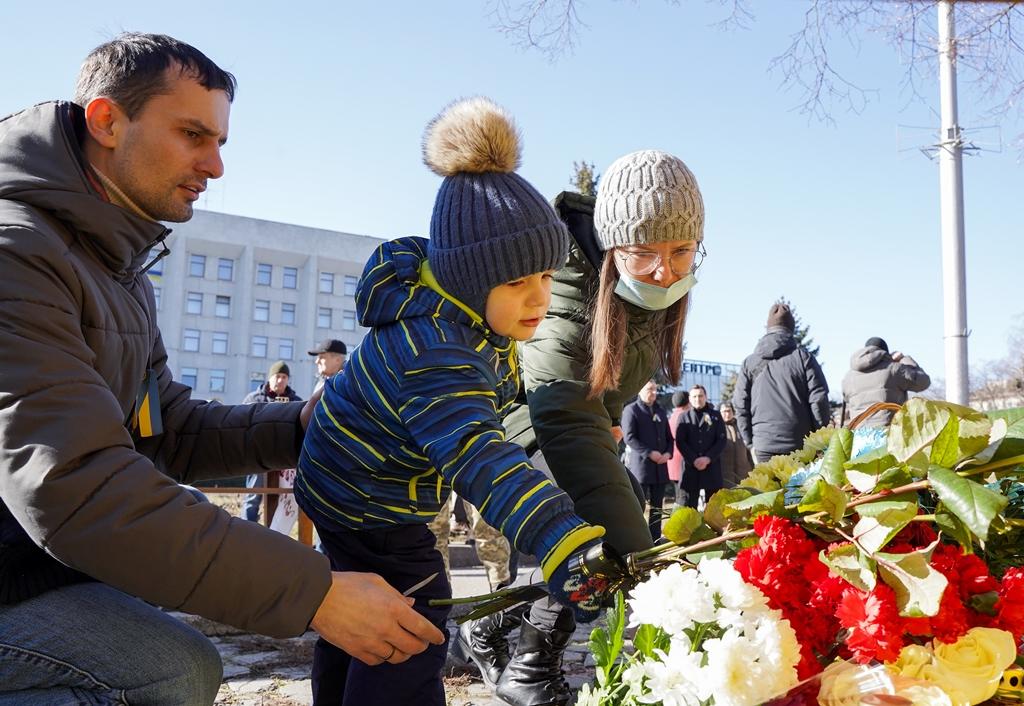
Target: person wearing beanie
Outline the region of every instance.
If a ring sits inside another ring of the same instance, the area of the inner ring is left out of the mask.
[[[282,360],[278,360],[269,367],[266,381],[243,398],[242,404],[257,404],[271,402],[279,402],[299,401],[303,399],[289,386],[290,376],[290,367]],[[265,496],[257,493],[250,493],[244,497],[240,516],[247,520],[254,522],[259,522],[260,509]],[[267,473],[246,475],[246,488],[262,488],[267,486]]]
[[[551,308],[534,338],[523,344],[522,361],[527,401],[504,418],[509,439],[522,444],[531,455],[539,451],[556,482],[574,500],[577,513],[588,522],[606,527],[608,544],[625,553],[650,548],[653,542],[644,511],[644,492],[618,456],[622,410],[659,371],[674,385],[681,375],[683,330],[695,273],[704,256],[704,204],[695,176],[680,158],[659,150],[643,150],[622,156],[604,171],[596,198],[566,192],[553,201],[571,236],[568,261],[554,277]],[[497,684],[496,695],[513,706],[568,703],[573,696],[561,670],[562,655],[574,628],[573,614],[557,602],[542,599],[534,603],[521,626],[519,640]],[[502,665],[511,648],[501,638],[521,617],[511,611],[505,618],[464,623],[456,644],[479,664]]]
[[[784,302],[775,302],[769,309],[765,333],[741,366],[733,396],[737,425],[744,444],[752,448],[757,462],[763,462],[776,455],[786,454],[802,447],[804,436],[830,423],[830,411],[827,383],[818,361],[795,339],[795,320],[790,307]]]
[[[443,631],[450,608],[429,606],[428,600],[451,597],[443,561],[427,525],[455,491],[470,503],[519,550],[537,557],[550,592],[581,621],[598,617],[602,595],[575,568],[574,558],[598,544],[605,529],[583,520],[573,510],[571,499],[532,465],[521,447],[506,440],[501,418],[513,404],[521,384],[518,343],[530,338],[548,313],[553,273],[564,264],[569,242],[564,224],[535,188],[515,172],[520,162],[519,136],[510,115],[487,99],[476,98],[450,104],[427,128],[423,150],[425,163],[442,178],[431,220],[429,240],[410,236],[382,244],[367,262],[355,296],[360,323],[370,329],[343,375],[331,377],[305,411],[312,416],[302,449],[295,486],[296,500],[313,521],[334,569],[377,572],[400,591],[412,590],[417,610]],[[441,706],[446,701],[441,677],[447,645],[434,646],[405,660],[397,645],[382,642],[380,656],[387,664],[371,668],[321,639],[316,645],[312,672],[313,704]]]
[[[930,376],[910,357],[896,350],[890,354],[886,341],[878,337],[871,337],[865,342],[865,346],[854,352],[851,358],[850,369],[844,377],[842,384],[843,399],[846,412],[850,419],[855,418],[875,403],[886,402],[902,405],[907,401],[909,392],[922,392],[930,386]],[[888,425],[894,413],[890,410],[880,410],[862,421],[860,427],[883,427]]]

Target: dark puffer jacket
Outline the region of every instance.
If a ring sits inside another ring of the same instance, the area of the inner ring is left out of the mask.
[[[153,290],[141,269],[151,248],[168,234],[167,229],[106,201],[94,185],[81,153],[76,128],[83,120],[81,108],[69,103],[45,103],[0,120],[0,360],[0,596],[8,604],[88,576],[151,602],[273,636],[294,636],[304,631],[331,584],[328,559],[309,548],[253,523],[238,521],[211,503],[199,503],[176,483],[290,467],[296,463],[302,434],[298,419],[302,404],[227,406],[191,400],[189,388],[173,381],[156,320]],[[164,432],[160,435],[141,439],[127,428],[146,369],[155,371]]]
[[[816,359],[797,343],[792,333],[783,327],[772,327],[759,341],[753,353],[744,360],[738,378],[733,398],[739,430],[744,442],[759,452],[774,455],[788,453],[801,447],[803,438],[811,432],[828,424],[830,417],[827,382]]]

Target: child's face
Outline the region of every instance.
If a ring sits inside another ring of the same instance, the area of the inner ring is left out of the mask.
[[[487,323],[495,333],[521,341],[531,338],[544,317],[550,304],[552,279],[554,270],[535,274],[497,286],[491,290],[487,298],[485,316]]]

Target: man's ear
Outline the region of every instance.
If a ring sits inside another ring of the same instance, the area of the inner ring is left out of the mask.
[[[87,129],[91,138],[101,146],[110,149],[115,148],[124,126],[128,121],[127,116],[118,104],[108,97],[98,97],[91,100],[85,107],[85,116]]]

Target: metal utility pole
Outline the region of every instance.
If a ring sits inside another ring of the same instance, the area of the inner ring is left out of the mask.
[[[940,83],[941,127],[938,156],[939,164],[943,285],[946,397],[948,401],[963,405],[968,403],[968,378],[965,251],[963,204],[962,139],[961,128],[958,123],[956,61],[957,52],[954,10],[955,0],[940,0],[938,4],[939,72]]]

